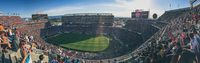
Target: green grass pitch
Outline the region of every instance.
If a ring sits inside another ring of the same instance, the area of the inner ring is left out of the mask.
[[[105,36],[102,35],[98,36],[94,35],[90,35],[75,33],[65,33],[61,34],[49,37],[45,40],[48,40],[46,41],[51,43],[54,44],[67,48],[78,50],[84,51],[95,52],[102,51],[106,49],[109,45],[109,41],[110,39]]]

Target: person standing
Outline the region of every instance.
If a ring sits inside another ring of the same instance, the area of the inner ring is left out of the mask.
[[[189,35],[191,40],[190,43],[191,41],[191,53],[192,51],[195,55],[196,62],[199,63],[199,56],[200,52],[199,49],[200,51],[199,44],[200,38],[196,35],[193,33],[192,33]]]
[[[30,56],[31,50],[32,49],[25,46],[27,45],[25,40],[20,40],[20,46],[19,44],[20,48],[20,52],[22,56],[22,58],[21,63],[32,63],[31,54]]]

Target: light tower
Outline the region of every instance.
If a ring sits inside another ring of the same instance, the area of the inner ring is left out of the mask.
[[[198,1],[196,0],[190,0],[190,5],[192,10],[194,2]]]

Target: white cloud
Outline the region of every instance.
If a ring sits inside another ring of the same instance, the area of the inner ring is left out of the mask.
[[[68,6],[64,7],[66,6],[62,7],[54,8],[41,12],[43,13],[46,13],[50,15],[63,15],[65,13],[69,13],[69,12],[82,9],[82,7],[66,7]]]
[[[118,4],[115,4],[120,6],[124,8],[121,9],[127,10],[122,13],[126,13],[127,16],[128,13],[128,11],[130,15],[130,11],[131,12],[137,9],[142,9],[148,11],[146,10],[150,10],[150,16],[151,18],[152,14],[157,13],[159,15],[163,14],[164,12],[164,10],[157,7],[156,3],[154,2],[157,0],[116,0],[116,3]]]
[[[131,16],[131,12],[137,9],[150,10],[150,16],[154,13],[156,13],[160,15],[163,13],[163,10],[162,10],[158,8],[157,9],[154,1],[156,0],[115,0],[115,2],[113,3],[100,4],[92,5],[87,5],[79,6],[81,5],[73,6],[64,6],[56,8],[53,8],[45,11],[42,13],[46,13],[50,15],[62,15],[68,13],[97,13],[95,12],[100,13],[113,13],[115,16],[120,17],[129,17]]]

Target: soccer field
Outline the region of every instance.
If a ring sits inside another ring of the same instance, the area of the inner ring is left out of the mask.
[[[95,52],[102,51],[106,49],[109,45],[109,41],[110,39],[105,36],[101,35],[102,36],[88,35],[84,34],[72,33],[64,33],[62,34],[61,34],[53,36],[47,38],[47,42],[61,46],[67,48],[78,50],[84,51]]]

